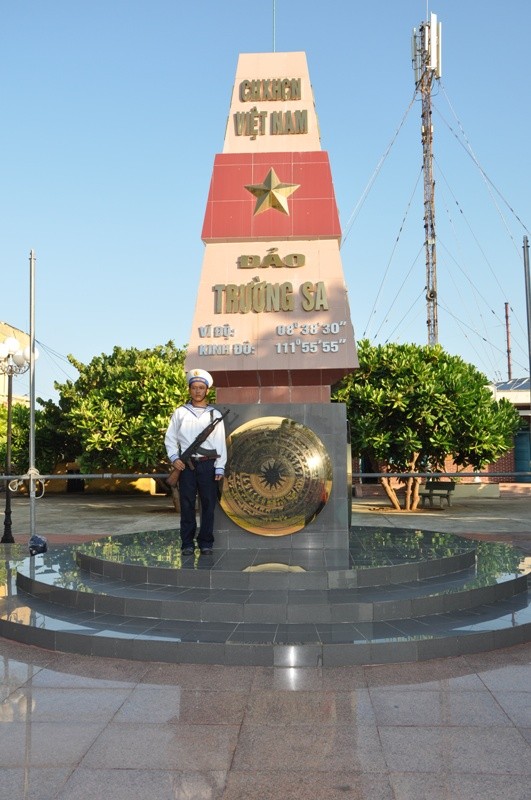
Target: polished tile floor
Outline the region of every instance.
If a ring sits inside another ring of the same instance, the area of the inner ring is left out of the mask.
[[[66,655],[0,639],[0,800],[247,800],[501,800],[529,800],[531,791],[531,643],[488,653],[415,663],[327,668],[239,667],[141,662]],[[477,534],[489,529],[529,547],[529,504],[517,504],[504,514],[496,503],[480,518],[478,505],[466,517],[460,508],[445,517],[448,531],[461,526]],[[77,533],[94,533],[96,515],[107,534],[120,527],[116,519],[109,528],[111,508],[89,507],[85,518],[76,506]],[[54,518],[50,502],[50,532],[73,531],[74,524],[65,519],[66,504],[58,504]],[[128,529],[145,529],[145,520],[127,517]],[[432,517],[440,527],[442,515],[423,515],[423,528]],[[397,524],[391,514],[384,522]]]
[[[62,655],[3,640],[0,647],[0,800],[89,800],[103,797],[119,800],[335,800],[528,800],[531,780],[531,644],[491,653],[412,664],[321,669],[161,664]]]

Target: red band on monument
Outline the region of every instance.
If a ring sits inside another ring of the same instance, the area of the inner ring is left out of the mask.
[[[238,154],[220,154],[216,155],[202,233],[204,243],[232,240],[331,238],[340,239],[341,233],[328,156],[326,152]],[[282,183],[298,186],[286,199],[288,214],[274,208],[269,208],[261,213],[256,213],[257,199],[246,187],[263,183],[272,168]]]

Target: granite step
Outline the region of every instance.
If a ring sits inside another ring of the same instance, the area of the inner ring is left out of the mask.
[[[487,579],[481,574],[481,560],[474,567],[442,577],[377,587],[350,588],[322,590],[308,589],[230,589],[177,586],[173,584],[133,583],[85,573],[74,564],[65,573],[54,561],[54,556],[47,554],[27,559],[17,568],[17,587],[27,594],[73,609],[142,618],[201,621],[296,623],[317,622],[360,622],[390,620],[467,608],[504,599],[527,590],[527,579],[525,575],[503,573]]]
[[[182,556],[173,531],[150,532],[102,539],[77,548],[76,559],[79,568],[91,574],[138,584],[162,584],[186,587],[252,590],[269,589],[313,589],[318,590],[380,586],[422,580],[457,572],[475,565],[478,543],[447,533],[398,529],[374,532],[370,529],[358,527],[352,529],[348,551],[329,550],[283,550],[258,548],[238,551],[230,550],[215,551],[211,556]]]
[[[487,651],[523,643],[531,638],[531,603],[527,592],[496,603],[478,606],[474,609],[385,622],[287,624],[253,623],[202,622],[170,620],[147,620],[64,608],[20,592],[0,601],[0,636],[61,652],[145,661],[287,666],[337,666],[415,661]]]
[[[326,666],[411,661],[496,649],[531,639],[531,611],[526,563],[518,551],[502,543],[476,542],[446,534],[378,529],[353,530],[349,553],[277,551],[217,552],[213,558],[193,557],[187,561],[161,531],[108,539],[102,548],[57,547],[45,554],[30,558],[14,545],[6,552],[4,592],[0,602],[0,635],[57,651],[155,661],[296,666]],[[105,575],[109,567],[116,567],[118,575]]]

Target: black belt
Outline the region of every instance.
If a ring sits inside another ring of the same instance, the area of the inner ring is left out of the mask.
[[[212,457],[202,456],[193,456],[192,455],[191,460],[195,462],[202,462],[210,460],[216,460],[217,456]]]

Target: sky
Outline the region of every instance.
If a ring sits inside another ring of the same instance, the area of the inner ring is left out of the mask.
[[[508,378],[505,306],[508,302],[512,376],[521,378],[529,373],[523,238],[531,228],[530,192],[529,0],[381,0],[377,3],[357,0],[271,0],[258,3],[245,0],[0,0],[0,171],[0,320],[27,331],[29,326],[29,253],[36,252],[35,333],[40,354],[36,367],[36,396],[57,398],[53,385],[78,376],[65,357],[70,353],[83,363],[118,346],[148,348],[173,340],[180,348],[189,340],[204,250],[201,233],[214,156],[221,151],[239,52],[305,51],[320,125],[322,149],[329,153],[343,236],[341,255],[355,333],[380,345],[389,341],[427,343],[420,99],[415,100],[410,33],[434,11],[442,23],[442,77],[433,90],[434,160],[440,345],[478,367],[491,381]],[[28,393],[28,375],[17,377],[16,394]]]

